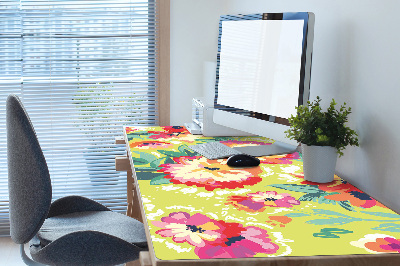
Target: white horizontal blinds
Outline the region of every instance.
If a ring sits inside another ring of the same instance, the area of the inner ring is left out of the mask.
[[[21,46],[22,68],[22,85],[19,93],[35,127],[41,145],[48,164],[52,180],[54,199],[67,195],[76,194],[94,199],[117,211],[126,211],[126,173],[115,171],[115,155],[125,155],[125,147],[114,144],[116,136],[122,135],[122,126],[127,124],[140,125],[158,125],[156,82],[156,69],[157,59],[156,40],[155,3],[151,1],[109,0],[84,1],[76,0],[71,1],[55,0],[29,1],[21,0],[20,8],[22,33]]]
[[[6,99],[9,93],[15,93],[20,91],[21,85],[21,71],[20,44],[21,34],[19,10],[19,0],[7,0],[5,1],[0,1],[0,235],[7,234],[9,230],[8,211],[8,193],[7,172],[6,141],[6,137],[5,118],[6,120],[5,103]]]

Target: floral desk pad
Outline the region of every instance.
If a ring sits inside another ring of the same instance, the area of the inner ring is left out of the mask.
[[[287,155],[260,157],[261,164],[257,167],[239,168],[232,168],[226,165],[226,159],[208,160],[186,146],[213,141],[219,141],[231,147],[246,145],[268,145],[274,141],[261,137],[205,137],[191,134],[183,127],[125,127],[147,220],[156,257],[162,260],[290,256],[335,255],[389,253],[400,253],[400,216],[354,186],[336,176],[333,182],[322,184],[305,181],[303,177],[301,155],[297,153]]]

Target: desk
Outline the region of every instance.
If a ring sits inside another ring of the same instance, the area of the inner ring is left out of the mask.
[[[128,155],[135,182],[141,213],[149,242],[149,255],[152,265],[190,265],[194,263],[217,265],[298,265],[302,263],[309,265],[400,265],[400,216],[360,190],[336,176],[333,182],[325,184],[312,183],[304,180],[302,172],[302,161],[299,153],[268,157],[260,157],[261,162],[260,166],[251,168],[231,168],[226,165],[226,160],[209,160],[188,149],[188,145],[218,140],[232,147],[243,145],[268,145],[272,141],[261,137],[205,137],[192,135],[182,127],[125,127],[124,135],[128,150]]]

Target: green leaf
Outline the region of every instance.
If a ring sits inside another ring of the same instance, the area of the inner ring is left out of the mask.
[[[310,224],[319,225],[340,225],[352,222],[362,220],[360,219],[356,219],[340,217],[335,217],[337,218],[321,219],[316,219],[307,221],[306,223]]]
[[[183,145],[178,148],[179,151],[187,156],[198,156],[198,154],[199,153],[195,152],[189,148],[185,145]]]
[[[159,166],[160,165],[165,163],[166,159],[166,158],[170,158],[168,157],[162,157],[164,158],[159,158],[155,160],[150,163],[150,166],[154,168],[158,168]]]
[[[346,234],[353,233],[353,231],[345,230],[346,229],[334,228],[324,228],[318,233],[314,233],[313,235],[314,237],[329,238],[339,238],[341,237],[336,234]]]
[[[156,185],[167,184],[171,183],[169,179],[164,178],[164,176],[159,176],[154,178],[150,181],[150,185]]]
[[[156,172],[141,172],[137,171],[136,174],[138,180],[151,180],[157,177],[163,178],[165,175],[164,173]]]
[[[169,150],[158,150],[158,152],[165,155],[169,157],[179,157],[185,155],[180,152],[173,151]]]
[[[302,201],[315,201],[321,197],[321,195],[322,195],[326,194],[323,192],[319,192],[317,193],[309,193],[302,196],[297,200]]]
[[[164,163],[165,164],[173,164],[176,162],[174,160],[169,157],[166,157]]]
[[[322,209],[313,209],[313,212],[317,214],[324,215],[336,216],[343,217],[347,217],[351,219],[357,219],[359,218],[355,218],[338,212]]]
[[[153,161],[157,159],[157,157],[152,154],[148,152],[134,152],[138,154],[139,154],[140,158],[142,158],[146,160],[148,162],[149,162]]]
[[[310,216],[309,214],[303,213],[290,213],[283,216],[290,217],[299,217]]]
[[[318,199],[318,203],[325,204],[329,204],[336,205],[337,201],[332,200],[328,199],[325,198],[325,197],[321,197]],[[329,193],[325,193],[323,196],[327,195],[328,194],[329,196]]]
[[[391,223],[385,223],[381,224],[379,227],[375,227],[371,229],[383,231],[396,232],[400,232],[400,226],[399,224]]]
[[[352,204],[348,203],[350,202],[346,200],[347,201],[338,201],[338,204],[345,209],[349,211],[354,211],[354,207],[350,205]]]
[[[360,211],[363,213],[376,216],[390,218],[399,219],[400,221],[400,216],[399,214],[391,213],[378,212],[374,212]]]
[[[317,187],[318,186],[310,185],[306,185],[288,184],[275,184],[270,186],[274,187],[279,188],[291,191],[306,193],[317,193],[324,192]]]
[[[140,158],[132,157],[132,160],[133,164],[138,165],[145,165],[149,163],[146,159],[142,158]]]

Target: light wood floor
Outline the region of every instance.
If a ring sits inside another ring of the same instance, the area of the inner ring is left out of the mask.
[[[21,266],[25,265],[20,255],[20,246],[12,242],[11,238],[9,237],[0,237],[0,265],[3,266]]]

